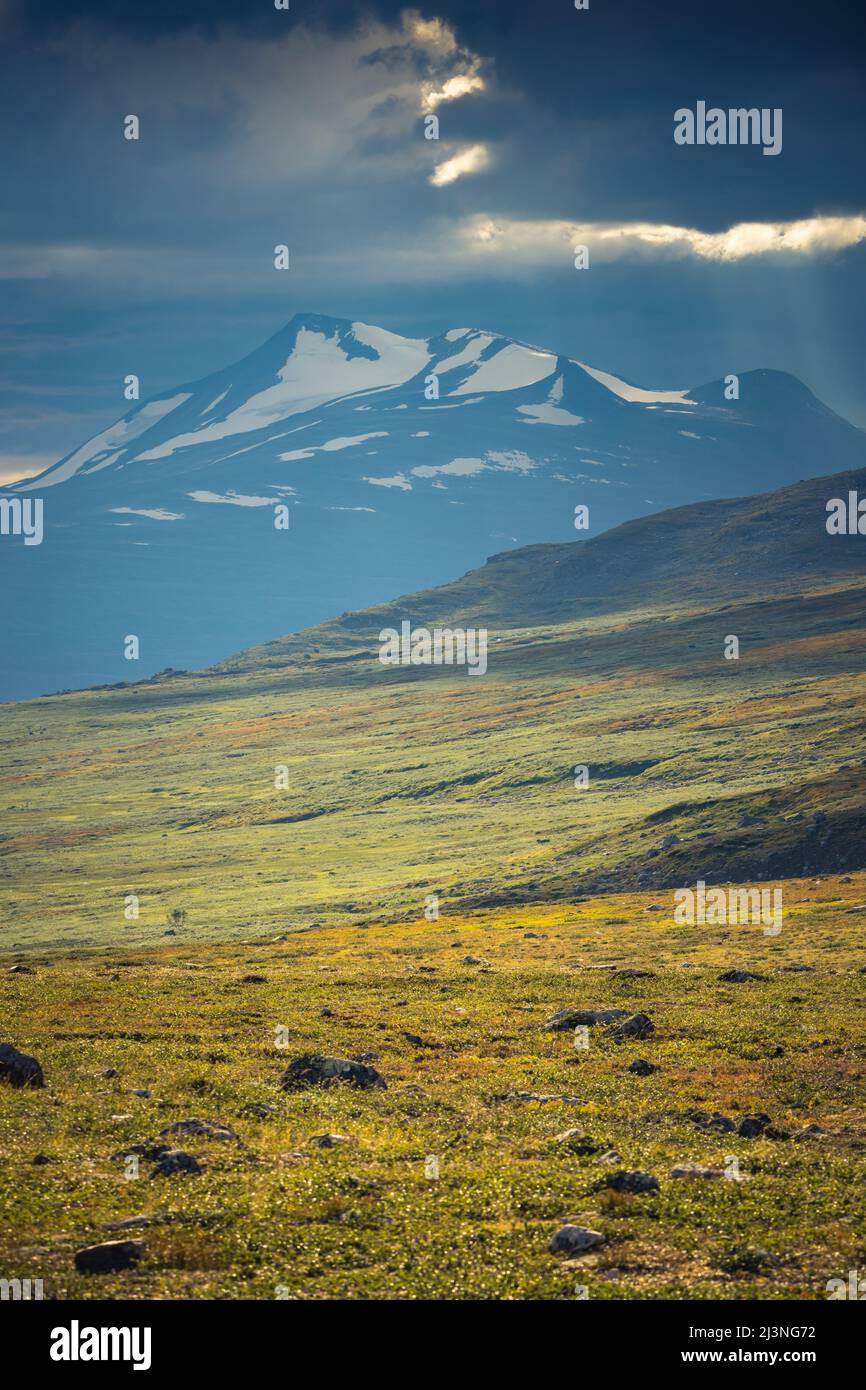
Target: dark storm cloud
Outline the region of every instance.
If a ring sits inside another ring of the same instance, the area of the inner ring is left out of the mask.
[[[132,357],[153,391],[212,369],[251,348],[299,308],[364,317],[403,331],[426,332],[471,321],[576,354],[660,386],[762,364],[797,371],[837,406],[856,413],[862,392],[864,260],[857,220],[866,209],[861,22],[856,7],[834,3],[644,3],[596,0],[582,13],[566,0],[490,0],[410,6],[390,2],[293,4],[286,14],[265,3],[23,3],[0,0],[4,74],[0,95],[5,203],[0,235],[7,343],[20,334],[55,346],[0,359],[0,452],[42,454],[81,442],[76,418],[49,412],[40,426],[20,411],[15,388],[80,383],[79,410],[116,413],[112,371]],[[784,149],[774,160],[754,148],[683,148],[672,141],[673,111],[697,102],[784,108]],[[588,227],[594,243],[594,271],[581,279],[570,266],[574,229]],[[767,224],[748,237],[750,254],[764,235],[775,250],[743,257],[743,236],[707,240],[746,221]],[[482,80],[456,100],[429,100],[454,74]],[[270,256],[278,240],[292,246],[292,275],[275,277]],[[142,140],[132,145],[119,135],[127,111],[142,118]],[[439,143],[423,140],[423,114],[433,109],[442,123]],[[611,223],[628,234],[604,241],[594,231]]]

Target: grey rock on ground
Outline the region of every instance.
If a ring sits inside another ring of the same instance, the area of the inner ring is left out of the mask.
[[[229,1126],[196,1117],[174,1122],[163,1128],[160,1132],[160,1137],[181,1136],[194,1136],[220,1140],[237,1140],[237,1136],[233,1129]]]
[[[179,1173],[200,1174],[202,1170],[196,1158],[192,1155],[177,1149],[168,1149],[162,1155],[150,1174],[150,1178],[155,1178],[159,1176],[170,1176]]]
[[[567,1145],[573,1152],[581,1156],[590,1156],[606,1149],[606,1145],[595,1140],[579,1128],[573,1128],[554,1136],[553,1143]]]
[[[704,1166],[694,1162],[684,1162],[672,1168],[670,1174],[670,1178],[681,1179],[725,1179],[725,1173],[723,1169]]]
[[[629,1039],[644,1040],[654,1031],[654,1026],[649,1017],[643,1013],[635,1013],[604,1031],[606,1036],[618,1041]]]
[[[359,1062],[316,1054],[306,1054],[292,1061],[280,1080],[280,1087],[285,1090],[297,1090],[319,1085],[328,1086],[342,1081],[361,1089],[386,1089],[386,1084],[382,1076],[375,1068]]]
[[[607,1188],[617,1192],[635,1195],[640,1195],[659,1191],[658,1180],[652,1175],[642,1170],[620,1170],[601,1179],[594,1186],[594,1190]]]
[[[641,1058],[634,1061],[628,1066],[627,1071],[640,1076],[647,1076],[652,1074],[661,1070],[659,1066]]]
[[[554,1234],[549,1243],[548,1249],[552,1253],[582,1254],[597,1248],[606,1243],[606,1238],[602,1233],[573,1224],[565,1224]]]
[[[826,1132],[820,1125],[813,1123],[806,1126],[794,1135],[795,1142],[799,1142],[813,1138],[818,1138]]]
[[[762,1135],[771,1123],[770,1117],[762,1111],[744,1116],[737,1127],[737,1132],[740,1136],[752,1138]]]
[[[83,1248],[75,1254],[75,1267],[79,1272],[94,1273],[104,1273],[121,1271],[131,1267],[143,1256],[145,1249],[145,1242],[117,1240],[101,1243]]]
[[[0,1080],[6,1081],[14,1088],[29,1086],[34,1087],[44,1087],[44,1080],[42,1069],[38,1060],[20,1051],[10,1044],[0,1042]]]
[[[542,1026],[545,1031],[569,1031],[578,1026],[591,1026],[615,1022],[628,1016],[628,1011],[621,1009],[585,1009],[569,1007],[557,1011],[545,1020]]]
[[[733,1133],[736,1128],[734,1121],[718,1112],[708,1113],[694,1110],[687,1113],[687,1118],[696,1124],[699,1128],[719,1133]]]

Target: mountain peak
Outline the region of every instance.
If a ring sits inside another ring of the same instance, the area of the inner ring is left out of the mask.
[[[478,328],[457,327],[428,337],[409,337],[363,321],[304,311],[252,353],[203,379],[166,390],[141,403],[37,478],[20,481],[10,491],[45,499],[44,546],[26,546],[16,533],[0,544],[0,583],[17,593],[0,635],[16,677],[15,693],[125,679],[129,670],[109,634],[137,632],[150,670],[207,665],[234,648],[400,593],[434,585],[510,546],[573,539],[577,505],[589,508],[589,535],[666,508],[788,483],[798,478],[864,464],[866,437],[824,408],[797,380],[771,371],[742,374],[738,400],[728,400],[722,381],[697,391],[647,388],[550,350]],[[585,546],[590,555],[619,563],[603,545]],[[201,623],[201,613],[219,612],[219,623]]]

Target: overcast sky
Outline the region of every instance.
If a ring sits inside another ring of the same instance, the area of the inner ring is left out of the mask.
[[[243,357],[299,310],[359,318],[420,337],[461,325],[488,328],[566,353],[643,385],[675,389],[761,366],[794,372],[831,406],[866,428],[866,200],[864,44],[858,5],[836,1],[591,0],[586,12],[567,0],[450,0],[431,5],[292,0],[288,13],[263,0],[148,0],[148,4],[0,1],[2,192],[0,219],[0,480],[42,469],[124,412],[123,376],[138,373],[145,398]],[[782,108],[782,153],[767,157],[759,146],[677,145],[673,113],[700,101],[711,107]],[[290,246],[291,270],[273,270],[275,244]],[[590,270],[573,268],[576,243],[590,246]],[[140,118],[140,140],[123,139],[124,117]],[[428,116],[439,118],[439,141],[423,138]]]

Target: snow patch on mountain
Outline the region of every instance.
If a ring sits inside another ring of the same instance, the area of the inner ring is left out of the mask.
[[[584,417],[572,413],[559,405],[563,394],[563,378],[561,374],[553,384],[545,402],[530,404],[523,404],[517,407],[518,412],[528,417],[521,423],[528,424],[547,424],[557,426],[572,426],[584,424]]]
[[[88,468],[81,470],[82,476],[88,476],[112,465],[121,457],[123,450],[118,450],[104,458],[99,462]]]
[[[435,368],[436,373],[440,375],[464,365],[468,365],[477,361],[483,352],[496,341],[493,335],[478,333],[471,335],[469,343],[457,353],[438,362]]]
[[[213,401],[200,412],[201,416],[204,416],[210,413],[225,397],[228,393],[229,387],[218,395]]]
[[[431,477],[442,474],[456,476],[469,476],[484,470],[488,465],[480,458],[456,458],[445,464],[437,466],[429,465],[420,465],[411,470],[413,476],[422,477]]]
[[[658,391],[646,390],[629,384],[611,374],[591,367],[584,363],[576,361],[576,365],[580,367],[603,386],[614,394],[627,401],[648,404],[652,403],[669,402],[690,405],[697,405],[695,401],[687,399],[687,390]]]
[[[321,445],[313,446],[283,453],[278,456],[283,461],[291,461],[313,457],[316,452],[334,452],[359,445],[371,439],[388,437],[388,431],[376,431],[356,436],[340,436]]]
[[[526,473],[531,471],[540,466],[539,462],[533,459],[522,450],[509,450],[507,451],[488,451],[485,456],[487,461],[503,471]]]
[[[517,408],[519,413],[527,417],[522,423],[531,425],[536,424],[545,424],[557,426],[575,426],[585,423],[584,417],[574,415],[566,410],[548,403],[541,403],[534,405],[522,405]]]
[[[459,386],[449,392],[449,396],[514,390],[533,385],[549,376],[556,369],[557,359],[554,355],[517,344],[510,344],[479,364],[475,369]]]
[[[174,521],[183,519],[183,514],[169,511],[163,508],[146,509],[121,506],[108,509],[113,513],[140,516],[159,521]]]
[[[148,402],[132,415],[123,418],[95,437],[45,475],[37,479],[31,479],[19,485],[15,490],[22,491],[50,486],[65,481],[75,475],[84,464],[98,459],[105,453],[124,446],[150,428],[159,420],[190,398],[190,393],[179,393],[171,397]],[[101,465],[106,466],[115,460],[104,459]]]
[[[224,504],[242,507],[257,507],[274,505],[278,499],[267,497],[241,494],[230,490],[227,494],[220,494],[207,490],[197,490],[186,494],[193,500],[200,503],[219,504]]]
[[[420,371],[431,358],[426,341],[403,338],[385,330],[356,322],[351,328],[354,339],[370,350],[369,354],[349,354],[338,330],[330,336],[319,329],[299,327],[291,354],[277,373],[277,383],[252,395],[221,419],[197,430],[178,435],[141,454],[140,460],[153,460],[168,457],[180,449],[266,428],[296,414],[315,409],[337,398],[366,391],[401,385]]]
[[[412,491],[412,485],[402,472],[389,477],[380,477],[364,476],[363,481],[371,485],[387,488],[396,488],[405,491]]]

